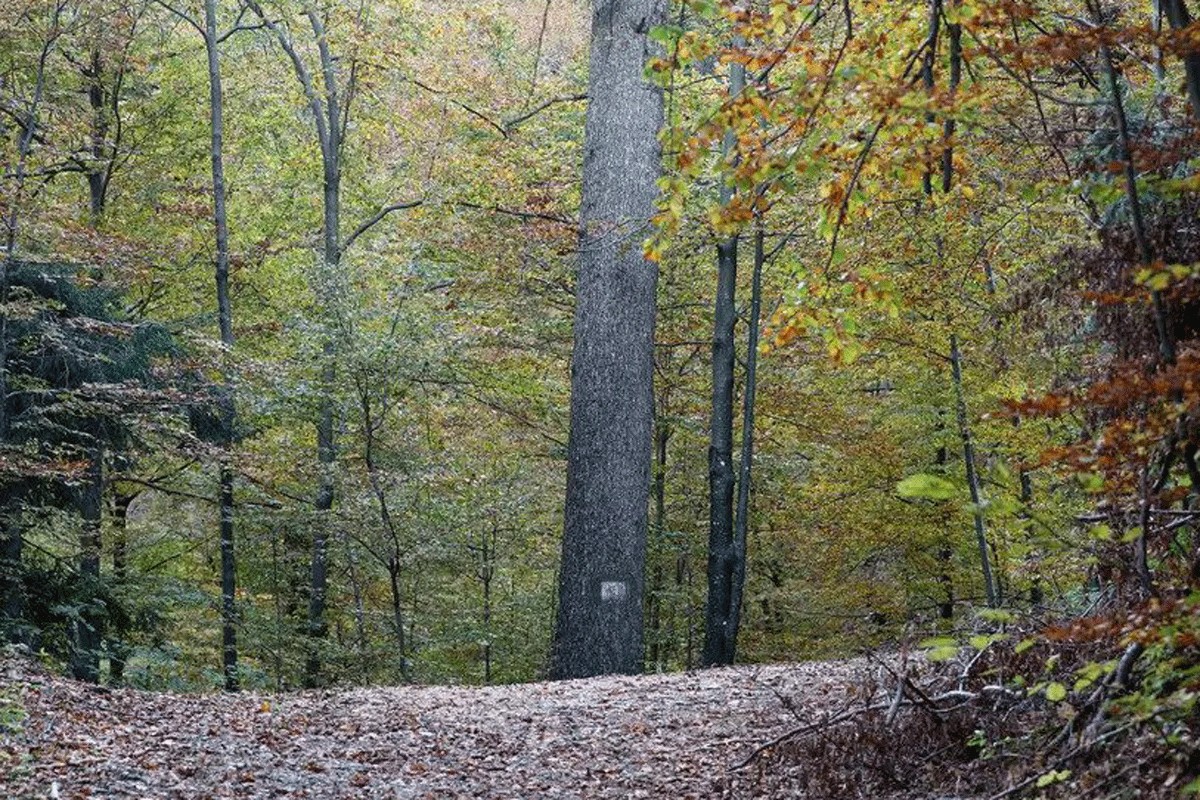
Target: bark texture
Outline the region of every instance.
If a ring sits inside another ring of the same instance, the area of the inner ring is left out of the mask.
[[[757,366],[762,310],[762,274],[766,259],[764,247],[764,232],[760,221],[754,240],[754,256],[748,325],[745,382],[742,412],[742,433],[733,540],[733,556],[734,562],[732,588],[728,609],[728,623],[726,627],[726,648],[730,665],[735,662],[747,571],[748,535],[749,531],[754,452],[755,409],[757,386]]]
[[[206,0],[204,29],[210,92],[210,145],[215,245],[215,283],[220,335],[227,354],[233,347],[232,309],[229,288],[229,236],[224,165],[223,93],[220,66],[216,0]],[[237,691],[239,687],[237,633],[235,526],[234,517],[234,471],[227,452],[233,442],[236,412],[231,386],[226,375],[226,382],[221,391],[221,420],[220,443],[224,451],[219,468],[219,505],[222,594],[222,663],[225,690]]]
[[[973,511],[974,527],[988,607],[997,607],[1000,602],[997,584],[992,570],[990,551],[983,511],[981,487],[975,465],[975,451],[967,411],[962,376],[961,355],[956,335],[952,334],[950,338],[951,365],[956,404],[956,414],[963,450],[963,460]]]
[[[100,587],[101,530],[104,477],[103,463],[104,451],[103,446],[97,445],[91,450],[88,469],[76,493],[76,502],[81,518],[79,576],[86,586]],[[96,683],[100,680],[100,654],[104,620],[101,608],[90,604],[78,610],[71,624],[70,668],[72,676],[79,680]]]
[[[585,139],[580,251],[576,297],[566,504],[559,601],[550,673],[558,679],[641,671],[643,652],[643,594],[653,415],[653,374],[656,268],[642,256],[642,243],[654,206],[662,160],[657,135],[663,119],[662,91],[644,81],[643,70],[650,48],[647,32],[665,18],[664,0],[596,0],[593,5],[588,108]]]
[[[733,459],[733,436],[736,308],[735,304],[738,240],[736,235],[718,244],[718,274],[712,349],[712,398],[708,460],[710,501],[705,638],[702,661],[708,666],[732,664],[733,657],[728,630],[735,569],[733,510],[735,479]]]
[[[736,293],[739,237],[735,234],[719,243],[717,249],[717,282],[714,306],[714,329],[712,347],[712,399],[710,425],[709,469],[710,515],[707,569],[707,597],[705,621],[705,637],[702,661],[706,666],[733,664],[736,631],[731,626],[731,611],[738,589],[735,585],[737,573],[745,574],[738,561],[733,508],[736,483],[733,460],[733,439],[735,364]],[[741,65],[731,65],[728,87],[729,99],[736,98],[744,90],[745,72]],[[735,149],[736,137],[730,129],[723,139],[722,154],[728,160]],[[728,205],[735,194],[731,186],[723,185],[720,198],[722,205]]]

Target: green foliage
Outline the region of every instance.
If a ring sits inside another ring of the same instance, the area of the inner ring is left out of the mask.
[[[961,487],[937,475],[925,474],[918,474],[907,477],[896,485],[897,492],[901,497],[917,499],[942,500],[949,500],[962,496],[963,491]]]

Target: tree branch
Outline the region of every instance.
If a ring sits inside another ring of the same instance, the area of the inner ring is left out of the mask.
[[[418,207],[424,204],[424,199],[392,204],[384,207],[361,224],[346,238],[340,251],[343,255],[360,236],[364,234],[377,224],[393,213]]]
[[[556,104],[585,101],[589,96],[585,93],[576,94],[548,99],[531,109],[502,123],[504,131],[510,132],[539,113]]]
[[[152,0],[156,4],[194,28],[203,37],[207,38],[205,28],[192,16],[185,11],[163,0]]]
[[[572,219],[558,215],[515,210],[506,208],[496,205],[484,205],[466,201],[456,201],[451,204],[457,207],[502,214],[528,220],[542,220],[575,227],[578,223]]]

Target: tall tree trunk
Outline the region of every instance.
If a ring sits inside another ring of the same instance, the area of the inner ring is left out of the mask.
[[[380,477],[375,457],[375,432],[377,428],[370,396],[366,383],[362,381],[359,385],[359,399],[363,422],[363,459],[372,492],[377,502],[381,523],[391,542],[392,552],[386,563],[391,591],[393,626],[397,644],[397,652],[401,676],[406,682],[411,678],[407,653],[405,630],[405,620],[400,582],[402,567],[400,534],[391,513],[386,492]]]
[[[754,237],[754,258],[752,279],[742,416],[742,434],[736,510],[734,522],[732,554],[733,558],[733,570],[725,636],[725,649],[731,664],[735,661],[747,570],[747,549],[754,452],[755,405],[757,390],[757,368],[762,306],[762,273],[765,261],[764,246],[764,232],[760,221]]]
[[[117,491],[113,497],[112,554],[112,579],[115,587],[123,587],[128,579],[128,510],[136,495]],[[129,648],[124,638],[129,634],[127,626],[114,626],[108,644],[110,652],[109,680],[112,685],[121,686],[124,682],[124,674]]]
[[[923,87],[931,96],[936,85],[935,67],[941,28],[942,0],[929,0],[928,35],[922,70]],[[955,598],[952,569],[954,549],[947,536],[938,544],[937,557],[939,563],[938,580],[944,594],[938,605],[939,617],[945,621],[953,618]],[[954,177],[952,139],[957,124],[951,116],[943,125],[943,148],[941,164],[941,186],[943,193],[951,191]],[[948,26],[950,39],[950,89],[952,93],[957,89],[961,76],[961,25],[953,24]],[[927,162],[923,182],[923,192],[926,197],[931,197],[934,190],[933,162]],[[941,472],[948,466],[948,448],[942,444],[937,450],[936,463]],[[939,261],[944,258],[944,243],[940,234],[934,238]],[[966,427],[965,410],[959,417],[960,435],[969,439],[969,431]],[[937,430],[944,431],[944,412],[939,408]],[[956,367],[952,374],[956,392],[960,392],[960,380]],[[952,366],[958,363],[956,344],[952,348]],[[985,572],[990,570],[984,545]],[[925,118],[932,123],[936,118],[930,112]],[[991,583],[990,578],[987,582],[990,599]],[[973,455],[972,464],[968,469],[973,470]]]
[[[708,454],[709,482],[709,530],[707,572],[707,601],[705,619],[705,639],[701,659],[705,666],[733,664],[730,610],[733,604],[735,576],[738,571],[734,526],[734,498],[736,482],[733,455],[733,439],[735,368],[736,293],[739,237],[734,234],[717,245],[717,282],[714,309],[714,329],[712,345],[712,397],[710,413],[710,444]],[[744,91],[745,71],[743,65],[730,65],[728,93],[731,102]],[[722,155],[728,161],[736,151],[736,134],[731,130],[727,130],[722,145]],[[726,182],[721,188],[720,202],[725,207],[733,200],[734,188]]]
[[[14,642],[20,638],[17,632],[24,617],[25,607],[25,595],[23,583],[23,535],[17,514],[17,488],[14,482],[0,485],[5,498],[0,504],[0,627]],[[0,260],[0,449],[7,447],[11,438],[9,417],[7,368],[8,340],[7,306],[10,286],[10,271],[12,263],[12,243],[15,224],[9,223],[8,249]],[[9,218],[16,214],[14,205]]]
[[[704,647],[701,662],[707,666],[732,664],[733,655],[728,648],[729,611],[732,599],[736,556],[734,550],[733,511],[735,484],[733,456],[733,434],[735,367],[735,333],[736,317],[735,296],[738,241],[736,235],[718,244],[718,275],[712,351],[712,395],[708,468],[710,496],[709,500],[708,585]]]
[[[340,193],[343,120],[343,99],[339,91],[337,59],[333,55],[321,15],[314,5],[305,2],[304,13],[311,27],[318,55],[321,89],[288,31],[267,14],[257,0],[245,0],[246,5],[275,36],[290,62],[311,111],[322,159],[323,197],[323,220],[321,266],[313,282],[314,293],[326,322],[323,338],[319,381],[320,395],[316,418],[318,483],[314,498],[315,521],[312,536],[308,617],[306,626],[307,650],[304,671],[304,685],[314,688],[323,682],[320,647],[327,633],[326,613],[328,570],[328,545],[336,496],[335,476],[336,460],[334,389],[336,380],[337,336],[337,317],[340,304],[342,242],[340,228],[341,197]]]
[[[1138,251],[1139,266],[1150,268],[1155,262],[1155,253],[1145,223],[1137,180],[1137,169],[1133,159],[1134,150],[1122,89],[1111,50],[1106,44],[1100,47],[1101,59],[1111,99],[1111,105],[1117,125],[1119,154],[1132,231]],[[1156,597],[1157,591],[1148,563],[1147,536],[1151,533],[1149,510],[1159,489],[1146,476],[1147,466],[1143,471],[1141,532],[1134,544],[1134,568],[1147,595]],[[1159,290],[1151,290],[1151,298],[1160,359],[1164,365],[1174,365],[1177,357],[1176,346],[1165,298]],[[1166,0],[1164,7],[1173,28],[1177,22],[1191,22],[1182,0]],[[1100,0],[1089,0],[1089,10],[1095,23],[1101,26],[1103,17]],[[1177,443],[1170,438],[1162,455],[1167,465],[1162,471],[1165,477]],[[1188,74],[1189,94],[1193,93],[1193,73],[1189,59],[1184,59]],[[1200,90],[1192,98],[1194,112],[1200,115]]]
[[[650,650],[648,662],[656,672],[662,670],[666,649],[663,642],[662,617],[663,596],[665,592],[666,571],[663,564],[665,553],[661,551],[666,544],[666,476],[668,445],[671,433],[669,423],[664,419],[665,411],[659,413],[655,421],[654,474],[653,496],[654,510],[650,528],[656,547],[650,548],[655,558],[647,602],[650,625]]]
[[[72,676],[79,680],[96,683],[100,676],[100,651],[103,632],[103,613],[97,606],[99,599],[101,555],[101,529],[103,494],[103,446],[95,444],[89,454],[89,465],[81,485],[76,491],[76,502],[82,518],[81,522],[79,571],[83,594],[90,602],[78,610],[72,622],[70,665]],[[98,441],[102,431],[94,430],[94,434]]]
[[[210,147],[215,245],[215,283],[219,328],[226,363],[220,395],[221,415],[220,443],[222,450],[218,467],[222,605],[222,662],[225,690],[231,692],[239,690],[237,634],[234,472],[230,454],[236,421],[236,407],[228,371],[234,340],[229,282],[229,236],[224,158],[223,96],[217,24],[217,0],[205,0],[205,39],[210,95]]]
[[[317,424],[318,485],[314,505],[318,517],[313,531],[308,632],[310,642],[305,671],[305,686],[318,687],[324,682],[319,651],[328,629],[326,617],[328,573],[328,543],[333,522],[331,518],[335,500],[335,480],[336,458],[334,395],[336,379],[337,338],[336,327],[340,297],[342,247],[340,229],[341,199],[341,100],[339,95],[337,68],[322,20],[314,7],[308,4],[306,11],[317,44],[323,80],[325,124],[318,127],[323,167],[323,274],[317,278],[317,293],[327,319],[327,328],[322,346],[321,390]]]
[[[75,633],[71,658],[71,673],[79,680],[98,682],[104,619],[96,604],[100,587],[104,498],[105,424],[101,419],[94,418],[88,421],[91,431],[84,434],[93,438],[85,480],[76,493],[76,505],[82,519],[79,568],[83,586],[92,588],[93,602],[74,620],[73,629]],[[86,173],[89,192],[89,228],[98,230],[106,209],[108,168],[104,162],[108,158],[107,143],[106,93],[104,85],[104,66],[100,50],[91,51],[88,94],[93,114],[91,140],[92,169]]]
[[[650,51],[648,32],[666,18],[664,0],[594,0],[574,334],[564,538],[551,673],[556,679],[641,671],[643,656],[643,595],[653,417],[654,335],[657,268],[643,256],[641,245],[654,209],[662,156],[657,135],[663,119],[662,91],[645,80],[644,66]]]

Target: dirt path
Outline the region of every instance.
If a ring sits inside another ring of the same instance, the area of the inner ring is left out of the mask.
[[[0,797],[132,797],[493,798],[719,797],[728,767],[774,736],[825,709],[842,705],[864,666],[860,661],[738,668],[661,676],[621,677],[483,688],[382,688],[280,695],[176,696],[123,690],[107,692],[52,677],[32,676],[12,661],[0,666]],[[14,724],[14,709],[23,703],[26,719]]]

